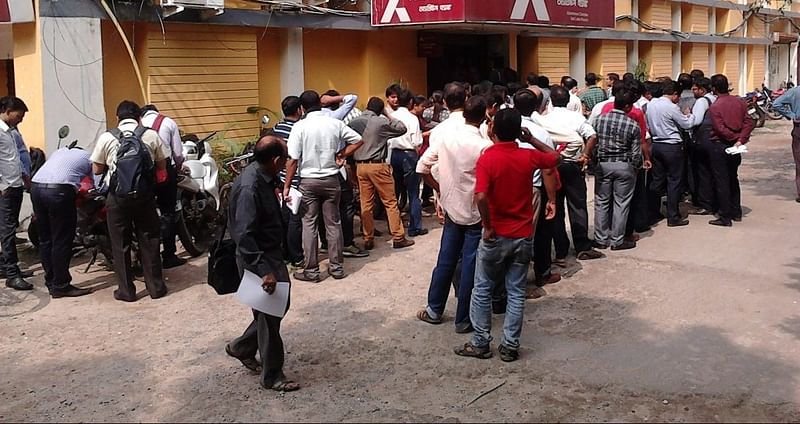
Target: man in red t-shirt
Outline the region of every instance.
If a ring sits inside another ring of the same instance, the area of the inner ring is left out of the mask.
[[[521,134],[521,113],[515,109],[506,109],[498,111],[489,127],[489,134],[495,144],[487,149],[477,161],[476,172],[475,198],[482,220],[483,236],[478,249],[475,278],[470,307],[470,318],[475,332],[470,342],[456,348],[455,354],[486,359],[493,355],[490,347],[492,311],[491,301],[494,285],[505,284],[508,298],[503,331],[504,335],[498,351],[503,361],[509,362],[517,360],[526,294],[526,275],[532,253],[533,219],[532,177],[534,170],[554,168],[558,164],[560,156],[555,150],[533,138],[532,143],[537,150],[520,148],[516,141]],[[555,199],[556,183],[552,178],[544,181],[550,199]],[[552,200],[548,205],[547,219],[552,219],[556,213]]]

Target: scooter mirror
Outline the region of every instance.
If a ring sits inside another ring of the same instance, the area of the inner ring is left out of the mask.
[[[58,134],[59,138],[62,139],[67,138],[70,132],[70,128],[68,125],[64,125],[59,129]]]
[[[263,115],[261,119],[261,124],[265,126],[269,124],[270,120],[270,119],[267,115]]]

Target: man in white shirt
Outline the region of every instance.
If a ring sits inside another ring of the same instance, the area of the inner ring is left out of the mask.
[[[465,99],[460,98],[460,93],[465,91],[464,87],[459,83],[453,83],[446,84],[445,89],[444,102],[449,114],[448,118],[439,123],[430,133],[429,142],[431,147],[438,144],[451,135],[454,128],[459,128],[465,124],[464,111],[464,105]],[[450,94],[449,100],[448,93]]]
[[[479,156],[493,143],[480,135],[479,127],[485,118],[486,102],[482,96],[470,98],[465,104],[466,92],[460,84],[448,84],[445,95],[448,106],[456,110],[464,109],[463,116],[467,124],[445,126],[442,131],[442,123],[433,131],[439,131],[438,141],[430,146],[418,163],[417,170],[440,195],[440,204],[446,215],[437,263],[432,274],[426,308],[417,313],[417,319],[433,324],[442,324],[443,315],[457,263],[461,258],[461,273],[457,289],[458,303],[455,320],[456,333],[466,333],[472,331],[469,313],[472,288],[474,283],[475,266],[478,245],[482,236],[481,217],[474,200],[476,176],[475,166]],[[431,169],[438,165],[438,181],[431,176]]]
[[[577,95],[578,87],[578,82],[573,78],[569,76],[563,76],[561,80],[561,86],[565,88],[569,92],[570,96],[569,101],[566,108],[571,111],[573,111],[582,114],[582,103],[580,99]]]
[[[186,260],[176,256],[176,227],[179,216],[176,211],[177,195],[177,173],[183,162],[182,143],[178,126],[174,120],[160,113],[155,105],[149,104],[142,108],[141,124],[156,131],[163,142],[165,147],[168,152],[166,164],[167,174],[167,181],[156,186],[156,197],[160,215],[161,240],[163,245],[162,262],[164,270],[186,264]]]
[[[306,212],[303,217],[303,248],[305,255],[304,271],[294,273],[294,278],[302,281],[321,282],[318,256],[318,216],[322,213],[328,242],[330,264],[328,272],[334,279],[341,279],[346,277],[343,267],[343,239],[339,206],[341,191],[339,179],[340,165],[346,157],[353,154],[362,144],[361,136],[341,121],[330,117],[323,113],[319,95],[313,91],[306,91],[300,97],[306,117],[293,126],[288,142],[288,151],[290,159],[287,163],[286,181],[291,181],[298,171],[301,178],[300,189]],[[284,200],[291,202],[288,184],[284,189]]]
[[[398,97],[399,107],[392,113],[392,118],[401,121],[408,130],[405,134],[397,138],[393,138],[388,141],[391,152],[391,165],[397,179],[401,179],[410,207],[410,220],[408,230],[408,236],[413,237],[427,234],[429,230],[422,228],[421,205],[419,195],[420,181],[416,169],[419,158],[418,152],[423,140],[418,118],[408,110],[413,99],[413,94],[408,90],[402,90]]]
[[[160,233],[160,224],[156,209],[155,193],[142,193],[135,196],[119,197],[115,192],[115,187],[110,185],[106,203],[108,210],[107,216],[109,235],[113,256],[113,263],[119,286],[114,292],[114,299],[131,303],[137,300],[133,271],[131,267],[131,233],[135,228],[146,286],[151,298],[156,299],[166,295],[167,289],[162,277],[162,264],[159,257]],[[125,134],[141,132],[140,140],[148,150],[155,165],[155,183],[163,183],[167,179],[166,162],[169,152],[157,133],[140,125],[141,110],[137,104],[126,100],[119,104],[116,114],[119,122],[117,135],[109,131],[100,135],[91,156],[94,175],[106,174],[107,181],[115,181],[113,177],[117,169],[117,153],[120,146],[120,137]]]

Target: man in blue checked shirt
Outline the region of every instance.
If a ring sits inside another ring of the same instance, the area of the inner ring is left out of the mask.
[[[796,181],[796,202],[800,203],[800,93],[799,95],[800,85],[788,90],[773,103],[774,108],[785,117],[794,121],[794,125],[792,133],[792,150],[796,171],[795,183]]]

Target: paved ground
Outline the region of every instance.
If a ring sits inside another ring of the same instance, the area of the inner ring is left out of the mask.
[[[759,131],[741,169],[745,219],[730,229],[708,226],[706,217],[693,216],[688,227],[669,229],[663,224],[644,237],[635,251],[609,252],[610,258],[568,266],[570,278],[548,288],[549,296],[527,304],[521,361],[512,364],[455,357],[451,348],[467,339],[453,332],[452,321],[437,327],[414,320],[414,313],[424,302],[441,232],[433,220],[426,223],[434,230],[412,249],[394,253],[385,238],[371,259],[347,261],[346,270],[353,275],[342,281],[327,280],[317,285],[296,283],[282,332],[288,349],[286,368],[290,376],[305,385],[301,391],[283,395],[259,389],[256,378],[224,354],[223,346],[247,326],[249,312],[231,296],[217,297],[204,283],[205,259],[198,259],[182,269],[166,271],[171,295],[156,301],[146,298],[133,305],[112,300],[112,276],[96,267],[88,274],[74,269],[81,286],[95,286],[99,291],[85,298],[50,300],[43,289],[41,276],[35,277],[36,291],[26,295],[0,287],[0,421],[561,421],[800,421],[800,242],[797,231],[800,205],[794,202],[793,173],[787,125]],[[502,387],[470,404],[478,395],[503,383]],[[451,318],[455,307],[451,301],[447,313]]]

